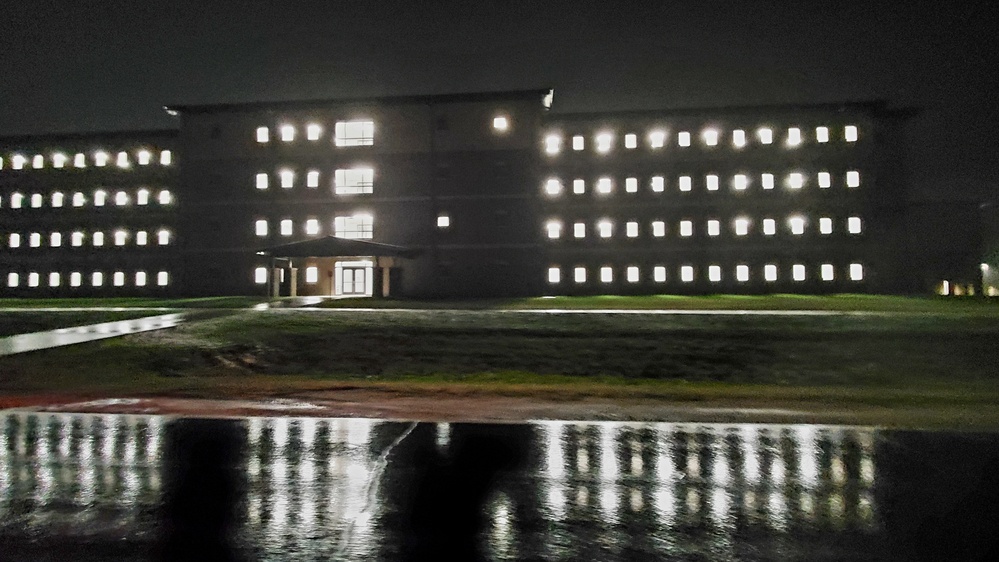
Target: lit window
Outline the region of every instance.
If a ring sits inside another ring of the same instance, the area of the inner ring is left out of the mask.
[[[339,216],[334,218],[334,228],[335,236],[343,238],[360,239],[371,239],[373,236],[373,217],[369,214],[360,213],[352,216]],[[443,217],[445,224],[449,225],[449,218],[445,215],[438,216],[438,225],[440,225]]]
[[[639,282],[640,278],[640,272],[638,266],[629,266],[626,270],[626,277],[627,281],[631,283],[635,283]]]
[[[763,220],[763,231],[764,235],[771,236],[776,235],[776,220],[768,218]]]
[[[92,286],[98,287],[103,285],[103,272],[94,272],[92,275]]]
[[[720,233],[720,221],[712,219],[707,221],[707,232],[709,236],[718,236]]]
[[[682,147],[689,147],[691,143],[691,136],[689,132],[683,131],[678,133],[677,137],[678,139],[678,145]]]
[[[625,191],[628,193],[636,193],[638,190],[638,182],[637,178],[630,177],[625,179]]]
[[[561,279],[561,271],[559,267],[548,267],[548,282],[554,284],[560,283]]]
[[[122,191],[118,191],[115,195],[115,205],[120,206],[124,206],[129,204],[129,198],[126,192]]]
[[[72,203],[73,207],[80,207],[84,206],[86,202],[85,195],[81,192],[74,192],[72,199]]]
[[[862,230],[862,222],[860,217],[849,217],[847,222],[848,232],[851,234],[860,234]]]
[[[665,221],[652,221],[652,233],[654,237],[665,237]]]
[[[717,283],[721,281],[722,275],[721,271],[721,267],[717,265],[710,265],[708,269],[708,275],[709,281]]]
[[[268,222],[262,219],[255,222],[255,232],[257,236],[267,236],[268,232]]]
[[[42,207],[43,203],[43,196],[40,194],[33,194],[30,200],[30,204],[32,208],[38,208]]]
[[[449,215],[440,214],[437,218],[437,227],[442,229],[450,227],[450,220]]]
[[[288,219],[280,220],[279,227],[279,231],[280,235],[285,236],[291,236],[293,232],[293,225],[292,220]]]
[[[659,193],[664,191],[665,185],[664,176],[654,176],[651,180],[651,187],[653,192]]]
[[[94,162],[95,166],[100,167],[106,166],[110,158],[109,154],[103,151],[97,151],[94,155]]]
[[[649,133],[649,142],[651,148],[662,148],[665,143],[665,136],[666,136],[664,131],[653,131]]]
[[[585,223],[579,222],[574,224],[574,230],[573,230],[575,238],[585,238]]]
[[[693,266],[686,265],[688,266],[682,266],[680,270],[681,276],[681,281],[685,283],[693,282],[694,278],[694,270]]]
[[[574,281],[577,283],[584,283],[586,280],[586,269],[583,267],[575,267],[574,270]]]
[[[8,239],[8,246],[11,248],[16,248],[20,247],[21,243],[21,237],[19,233],[10,233]]]
[[[765,173],[761,175],[761,180],[762,188],[766,190],[774,189],[775,184],[774,179],[774,175],[769,173]]]
[[[118,271],[113,273],[113,286],[120,287],[125,285],[125,276],[124,272]]]
[[[310,141],[316,141],[320,139],[322,132],[322,128],[319,124],[313,123],[308,124],[306,129],[307,133],[307,139]]]
[[[855,171],[847,171],[846,177],[847,187],[859,187],[860,183],[860,176],[859,172]]]
[[[41,237],[40,233],[31,233],[29,236],[29,247],[41,247]]]
[[[600,238],[607,238],[611,237],[613,228],[612,223],[608,220],[603,220],[598,223],[597,227]]]
[[[168,166],[172,164],[172,152],[169,150],[162,150],[160,154],[160,164],[164,166]]]
[[[687,192],[691,191],[692,187],[692,181],[690,176],[680,176],[679,181],[679,190],[682,192]]]
[[[834,270],[834,266],[831,264],[822,264],[820,269],[822,281],[833,281],[835,273]]]
[[[584,149],[584,137],[580,135],[572,136],[572,147],[574,151],[580,151]]]
[[[139,287],[144,287],[147,283],[147,276],[146,272],[142,271],[137,271],[135,274],[135,285]]]
[[[773,140],[773,133],[771,129],[767,128],[761,128],[757,131],[757,135],[759,139],[761,144],[767,145],[772,144]]]
[[[819,220],[819,230],[821,234],[831,234],[833,231],[833,222],[831,218],[827,217],[821,217]]]
[[[257,189],[267,189],[269,186],[269,178],[268,174],[264,173],[256,173],[256,180],[255,184]]]
[[[44,166],[44,156],[40,155],[35,155],[32,160],[32,167],[36,169],[42,169]]]
[[[157,232],[157,245],[168,245],[170,241],[170,230],[162,229]]]
[[[747,143],[747,139],[745,131],[737,129],[733,131],[732,137],[733,139],[733,145],[738,148],[744,147]]]
[[[844,132],[844,137],[846,142],[854,142],[858,140],[858,127],[851,125],[845,127]]]
[[[796,264],[792,266],[792,279],[797,282],[804,281],[806,277],[806,267],[802,264]]]
[[[311,218],[306,220],[306,224],[305,229],[307,235],[318,235],[320,230],[319,222],[318,219]]]
[[[70,287],[79,287],[82,283],[82,276],[80,272],[72,272],[70,275]]]
[[[653,270],[653,280],[658,283],[666,282],[667,278],[666,268],[663,266],[656,266]]]
[[[79,247],[83,245],[84,236],[83,232],[79,231],[74,231],[71,235],[71,245],[74,247]]]
[[[598,152],[603,153],[610,151],[613,137],[610,133],[602,133],[596,136],[596,142],[597,146],[596,148]]]
[[[64,203],[64,195],[60,192],[54,192],[51,197],[51,206],[55,208],[62,207]]]
[[[142,206],[148,204],[149,198],[149,191],[145,189],[140,189],[137,193],[136,200],[136,204]]]
[[[27,161],[26,157],[20,154],[16,154],[11,157],[12,165],[13,170],[21,170],[25,165]]]
[[[318,267],[314,266],[306,267],[305,275],[305,279],[306,283],[313,284],[318,283]]]
[[[777,281],[778,275],[778,269],[776,265],[772,264],[768,264],[764,266],[764,277],[765,281],[769,282],[773,282]]]
[[[19,286],[19,273],[8,273],[7,280],[7,286],[12,288]]]
[[[547,236],[551,239],[556,239],[560,238],[561,232],[561,222],[552,220],[546,223]]]
[[[11,196],[11,201],[10,206],[14,209],[22,208],[24,196],[19,193],[13,193]]]
[[[285,189],[292,188],[294,184],[294,172],[290,170],[284,169],[279,172],[280,182],[280,186]]]
[[[374,121],[359,120],[357,121],[337,122],[335,126],[335,142],[336,146],[369,146],[373,145],[374,125]]]
[[[749,281],[749,269],[748,265],[741,264],[736,266],[736,280],[739,282],[745,282]]]
[[[254,271],[254,280],[256,284],[267,284],[267,268],[263,267],[257,267]]]
[[[748,235],[750,224],[750,220],[744,217],[740,217],[735,219],[734,224],[734,231],[737,236],[743,236]]]
[[[97,231],[92,234],[92,243],[94,247],[99,247],[104,245],[104,236],[103,232]]]
[[[172,196],[169,190],[161,190],[158,195],[158,201],[160,205],[168,205],[172,203]]]
[[[30,272],[28,276],[28,287],[37,287],[39,284],[39,274],[36,272]]]
[[[717,146],[719,139],[719,132],[714,129],[708,129],[702,132],[702,137],[705,145],[710,146]]]
[[[122,151],[117,154],[116,165],[121,168],[126,168],[130,166],[129,157],[127,152]]]
[[[86,158],[85,154],[81,153],[74,154],[74,160],[73,165],[77,168],[82,168],[86,167]]]
[[[801,129],[794,127],[788,129],[787,144],[789,146],[798,146],[802,141]]]
[[[693,235],[693,222],[689,220],[684,220],[680,222],[680,237],[689,237]]]
[[[820,126],[816,128],[816,141],[819,143],[827,143],[829,140],[829,128],[824,126]]]
[[[54,153],[51,158],[53,163],[53,167],[59,169],[63,168],[67,162],[68,158],[65,154],[61,153]]]
[[[270,137],[269,136],[269,127],[258,127],[256,130],[256,141],[259,143],[265,143],[269,142]]]
[[[637,134],[626,134],[624,138],[625,149],[633,149],[637,148]]]
[[[850,277],[851,281],[859,281],[863,280],[864,274],[863,268],[862,264],[856,263],[851,263],[850,266]]]
[[[307,172],[306,181],[306,186],[309,188],[317,188],[319,185],[319,171],[312,170]]]
[[[373,168],[353,168],[351,169],[337,169],[334,174],[335,192],[340,195],[349,194],[371,194],[373,190]]]
[[[626,236],[630,238],[634,238],[638,236],[639,232],[638,223],[633,221],[631,221],[626,223]]]
[[[104,206],[106,202],[107,194],[104,190],[97,190],[94,194],[94,206]]]
[[[829,172],[819,172],[817,176],[818,184],[819,187],[824,189],[831,187],[831,177]]]
[[[597,183],[597,192],[603,194],[607,194],[611,192],[612,187],[612,183],[610,178],[605,177],[599,179]]]
[[[288,125],[284,125],[279,128],[280,133],[280,137],[281,141],[285,142],[289,142],[294,141],[296,132],[294,126]]]
[[[145,231],[136,231],[136,245],[143,246],[147,245],[148,241],[148,233]]]
[[[560,152],[562,139],[560,135],[551,134],[545,137],[545,150],[547,154],[552,155],[558,154]]]
[[[793,235],[801,235],[804,233],[806,221],[805,221],[804,217],[798,216],[793,216],[788,219],[788,225]]]
[[[803,174],[799,173],[790,173],[787,178],[787,186],[792,189],[799,189],[803,187],[804,183],[804,178]]]
[[[151,153],[147,150],[140,150],[137,154],[137,160],[138,164],[144,166],[149,164],[151,160]]]
[[[748,186],[748,176],[744,174],[736,174],[733,179],[733,188],[736,190],[746,190]]]
[[[551,178],[546,181],[545,188],[545,193],[548,195],[558,195],[561,191],[561,182],[555,178]]]
[[[583,194],[585,191],[585,181],[581,179],[575,179],[573,182],[573,194]]]
[[[717,175],[710,174],[706,176],[706,189],[709,191],[717,191],[719,188],[719,180]]]
[[[61,247],[61,233],[57,232],[50,233],[50,247]]]
[[[604,283],[609,283],[613,281],[613,272],[612,268],[607,266],[600,267],[600,281]]]
[[[169,276],[168,272],[162,271],[157,273],[157,286],[167,286],[169,282]]]
[[[504,131],[508,130],[509,126],[509,121],[507,117],[503,116],[498,116],[493,118],[493,128],[498,131]]]
[[[114,244],[117,246],[122,246],[126,244],[127,236],[127,232],[123,230],[118,230],[114,232]]]

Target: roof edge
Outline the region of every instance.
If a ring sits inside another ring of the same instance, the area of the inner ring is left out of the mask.
[[[780,104],[776,103],[747,105],[684,107],[656,109],[577,112],[560,113],[554,110],[547,115],[550,120],[564,119],[568,120],[606,118],[665,116],[684,116],[700,113],[734,114],[755,113],[762,111],[788,112],[803,111],[841,111],[846,110],[857,111],[880,117],[894,117],[911,118],[921,113],[921,109],[908,107],[890,108],[887,99],[874,99],[870,100],[851,100],[836,102],[802,103]]]
[[[29,142],[35,143],[40,142],[74,141],[85,140],[100,140],[133,137],[151,136],[156,137],[179,137],[179,129],[150,129],[144,130],[100,131],[96,132],[74,132],[27,134],[0,136],[0,144],[6,143]]]

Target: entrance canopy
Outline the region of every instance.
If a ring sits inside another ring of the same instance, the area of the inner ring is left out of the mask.
[[[277,258],[362,256],[414,258],[421,254],[420,250],[395,245],[373,242],[365,240],[341,238],[334,236],[328,236],[283,244],[267,248],[256,253]]]

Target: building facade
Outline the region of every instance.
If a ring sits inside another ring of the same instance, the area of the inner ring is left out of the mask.
[[[551,90],[170,107],[179,120],[178,131],[0,139],[0,221],[5,295],[273,295],[471,297],[568,294],[918,292],[930,281],[913,267],[908,239],[902,127],[910,112],[891,110],[882,102],[579,114],[553,113]]]

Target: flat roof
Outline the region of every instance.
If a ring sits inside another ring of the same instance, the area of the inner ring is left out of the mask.
[[[556,110],[549,113],[546,118],[551,121],[565,120],[570,121],[581,120],[659,117],[685,117],[705,114],[722,115],[754,115],[768,112],[775,113],[840,112],[858,112],[880,117],[912,117],[918,114],[919,110],[915,108],[890,108],[886,99],[833,102],[811,103],[742,105],[636,110],[573,112],[560,113]]]
[[[84,133],[53,133],[0,136],[0,145],[5,145],[23,143],[33,143],[31,144],[88,141],[142,140],[148,138],[176,138],[179,134],[179,129],[157,129],[155,130],[137,130],[107,131]]]

